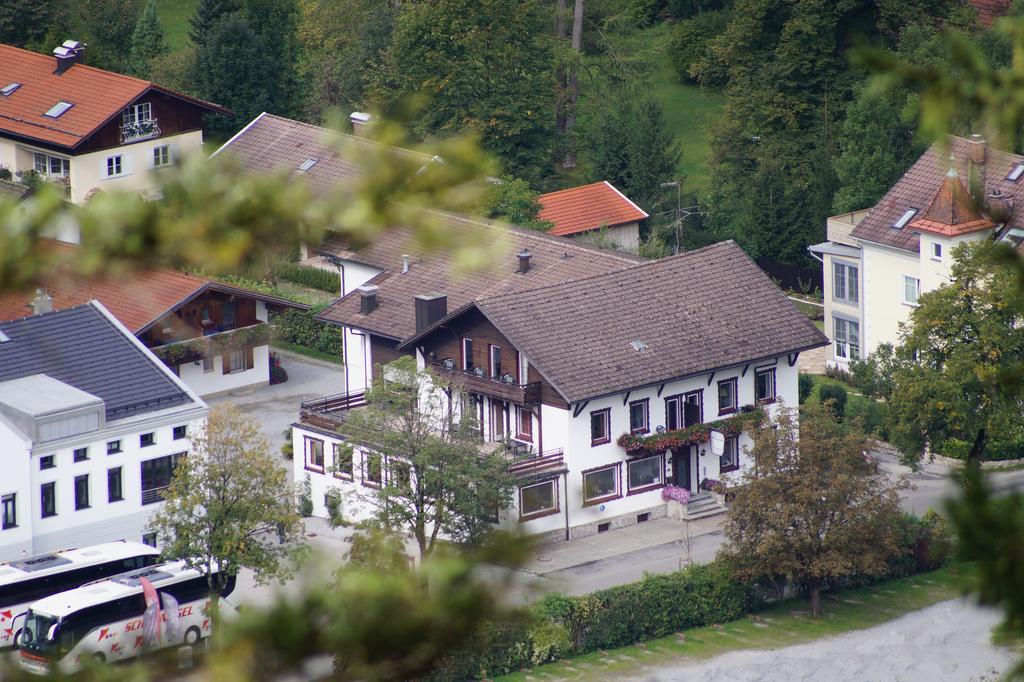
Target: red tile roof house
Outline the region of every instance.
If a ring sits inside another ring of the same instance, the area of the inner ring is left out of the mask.
[[[225,108],[181,94],[144,80],[80,64],[85,46],[68,40],[50,56],[0,44],[0,166],[9,170],[17,180],[32,172],[61,185],[72,202],[81,203],[94,191],[112,189],[146,192],[155,186],[153,173],[176,162],[181,154],[201,150],[203,113],[230,114]]]
[[[826,360],[830,365],[848,369],[851,360],[866,356],[883,343],[898,344],[901,335],[900,325],[907,322],[920,293],[932,290],[949,281],[953,250],[958,244],[985,239],[1003,239],[1019,247],[1024,240],[1024,215],[1019,207],[1024,205],[1024,156],[991,149],[979,135],[968,138],[950,137],[945,148],[935,145],[923,154],[875,206],[827,219],[827,241],[808,248],[822,263],[825,287],[825,332],[833,341]],[[983,177],[983,195],[972,197],[966,182],[967,177]]]
[[[507,447],[511,470],[519,479],[513,507],[500,512],[498,523],[549,539],[575,538],[667,515],[662,492],[669,483],[698,494],[701,482],[750,465],[743,449],[750,436],[734,422],[719,456],[704,437],[673,448],[621,446],[619,436],[645,436],[729,418],[751,405],[797,404],[797,356],[828,342],[734,243],[725,243],[651,263],[629,254],[531,230],[441,213],[453,232],[489,245],[499,262],[491,269],[455,275],[450,253],[417,251],[405,230],[394,230],[355,250],[336,237],[327,240],[316,250],[341,266],[345,294],[319,317],[344,329],[345,379],[336,394],[302,403],[293,434],[295,480],[310,479],[315,515],[328,516],[324,495],[330,490],[367,491],[390,469],[377,453],[358,447],[349,452],[339,429],[350,410],[359,407],[383,364],[407,354],[435,372],[454,410],[472,409],[484,448]],[[264,114],[225,147],[254,172],[299,167],[307,158],[318,161],[293,178],[327,189],[359,173],[354,160],[337,158],[324,143],[324,129]],[[346,501],[345,516],[358,519],[360,506]],[[697,504],[713,506],[705,495]]]
[[[606,180],[586,185],[544,194],[539,197],[542,208],[538,217],[553,224],[549,234],[567,237],[593,237],[599,234],[620,249],[636,252],[640,243],[639,227],[641,222],[650,216]]]
[[[246,289],[167,269],[149,269],[113,277],[87,278],[56,272],[38,290],[0,294],[0,322],[19,319],[54,310],[65,310],[97,299],[132,333],[179,376],[190,389],[200,396],[209,397],[268,384],[270,371],[268,313],[288,308],[309,309],[304,305]],[[47,242],[49,248],[58,249],[71,257],[77,247],[57,242]]]

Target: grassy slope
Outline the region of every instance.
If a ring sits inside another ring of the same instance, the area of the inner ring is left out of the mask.
[[[176,51],[185,47],[188,39],[189,20],[199,0],[157,0],[158,13],[162,24],[164,28],[167,45],[170,51]]]
[[[743,649],[772,649],[799,644],[838,634],[871,627],[939,602],[959,596],[963,591],[965,565],[953,564],[935,572],[881,583],[870,587],[847,590],[839,594],[826,595],[823,601],[824,616],[819,619],[811,619],[805,603],[791,601],[763,612],[727,624],[693,629],[657,640],[605,652],[598,652],[499,678],[503,680],[552,679],[619,679],[643,676],[646,667],[702,660]]]

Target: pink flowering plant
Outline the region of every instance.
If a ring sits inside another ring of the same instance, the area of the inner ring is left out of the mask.
[[[686,489],[672,485],[668,485],[662,489],[661,494],[663,501],[668,501],[673,500],[683,505],[689,504],[690,496],[690,492]]]

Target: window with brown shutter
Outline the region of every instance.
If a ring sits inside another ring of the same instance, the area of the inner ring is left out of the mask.
[[[250,347],[250,348],[245,349],[245,369],[254,369],[254,349]]]
[[[230,353],[226,353],[221,356],[222,360],[222,374],[230,374],[231,370],[230,361]]]

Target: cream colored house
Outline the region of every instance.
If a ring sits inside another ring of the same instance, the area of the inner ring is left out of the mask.
[[[822,262],[825,285],[825,332],[832,342],[827,359],[829,365],[847,369],[852,359],[864,357],[883,343],[898,344],[902,325],[907,322],[920,294],[937,288],[948,282],[954,246],[982,239],[1006,239],[1018,244],[1024,237],[1024,218],[1012,209],[1016,198],[1024,201],[1024,157],[990,149],[979,135],[968,139],[952,137],[944,150],[934,145],[903,176],[874,207],[828,218],[826,242],[808,247],[812,255]]]
[[[96,191],[110,190],[147,192],[156,186],[156,172],[175,164],[182,154],[201,149],[203,113],[230,113],[224,108],[177,93],[147,81],[90,67],[80,63],[85,46],[68,40],[50,56],[0,44],[0,169],[13,180],[29,184],[39,179],[61,185],[70,201],[80,204]],[[77,240],[73,230],[62,238]]]

